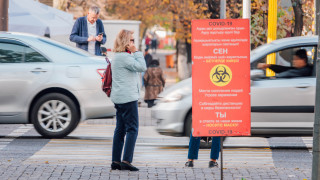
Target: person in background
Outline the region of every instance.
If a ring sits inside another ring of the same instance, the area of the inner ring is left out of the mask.
[[[137,171],[140,170],[132,165],[133,155],[138,132],[139,123],[138,108],[138,101],[140,94],[139,82],[140,80],[138,72],[143,72],[147,70],[143,54],[142,52],[137,51],[134,42],[133,31],[121,30],[117,36],[115,41],[113,50],[115,53],[111,66],[112,74],[112,80],[111,101],[115,104],[116,112],[116,127],[114,132],[112,152],[112,160],[111,169],[114,170],[118,169],[123,170]],[[123,150],[123,159],[121,162],[122,152]],[[124,138],[126,135],[126,140],[124,145]]]
[[[148,108],[151,108],[154,104],[155,99],[157,98],[158,94],[162,92],[165,85],[165,79],[163,76],[163,72],[161,68],[159,66],[159,61],[157,60],[152,60],[147,70],[144,75],[145,89],[145,95],[144,99],[147,104],[148,104]]]
[[[150,47],[151,41],[151,37],[150,39],[149,34],[147,34],[145,40],[146,49],[149,49]]]
[[[274,65],[270,64],[260,63],[257,65],[257,68],[265,70],[267,68],[269,68],[276,73],[277,73],[275,77],[278,78],[290,78],[295,77],[310,76],[312,73],[312,66],[308,65],[308,60],[307,53],[305,49],[298,49],[293,56],[292,67],[283,66],[279,65]]]
[[[156,53],[158,43],[156,42],[158,41],[157,36],[158,35],[154,34],[152,39],[151,42],[152,53]]]
[[[144,56],[147,68],[149,67],[149,65],[153,58],[151,54],[149,54],[149,50],[147,47],[145,50]],[[142,88],[144,85],[144,76],[145,72],[143,72],[141,73],[142,81]]]
[[[101,56],[107,56],[107,49],[104,47],[99,48],[101,49]]]
[[[81,17],[77,19],[74,25],[71,33],[69,38],[71,42],[75,42],[77,47],[87,51],[92,54],[100,56],[101,54],[100,46],[106,42],[106,37],[103,24],[101,20],[99,19],[98,19],[100,11],[100,9],[96,6],[92,6],[91,8],[90,6],[87,16]]]
[[[50,31],[48,27],[47,27],[45,31],[44,37],[50,38]]]
[[[188,160],[185,164],[186,167],[193,167],[194,165],[194,160],[197,159],[198,159],[198,154],[200,146],[200,143],[201,137],[193,137],[191,131],[190,137],[188,155]],[[218,167],[218,165],[217,161],[219,157],[220,147],[220,137],[212,137],[212,140],[210,158],[209,164],[208,166],[209,168]]]
[[[145,50],[144,56],[146,63],[147,69],[149,67],[151,62],[153,58],[151,54],[150,55],[149,50],[147,47]]]

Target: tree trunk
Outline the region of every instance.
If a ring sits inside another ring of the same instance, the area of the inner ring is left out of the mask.
[[[1,4],[0,9],[0,31],[8,31],[8,14],[9,0],[0,0],[0,6]]]
[[[208,10],[211,14],[210,18],[213,19],[219,19],[220,17],[220,0],[208,0]]]
[[[141,38],[139,35],[139,41],[140,39],[139,43],[140,41],[138,49],[140,49],[143,53],[144,51],[144,49],[142,49],[142,43],[141,43],[146,34],[148,28],[144,28],[143,31]]]
[[[178,45],[178,56],[177,60],[178,70],[178,75],[180,80],[183,80],[188,78],[191,77],[191,63],[187,63],[188,61],[188,56],[186,43],[184,41],[180,41]]]
[[[292,6],[294,11],[295,19],[295,24],[293,36],[300,36],[302,35],[303,23],[303,16],[302,3],[301,5],[300,0],[291,0],[292,2]]]

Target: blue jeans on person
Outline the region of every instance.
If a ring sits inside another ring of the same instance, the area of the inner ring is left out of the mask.
[[[201,137],[193,137],[191,132],[189,144],[188,156],[188,159],[198,159],[198,155],[200,144]],[[212,143],[211,148],[210,159],[215,159],[216,161],[219,157],[220,147],[220,137],[212,137]]]
[[[134,102],[130,102],[122,104],[115,104],[116,112],[116,127],[114,133],[113,141],[112,156],[112,161],[121,162],[122,150],[123,150],[124,142],[124,138],[126,135],[126,138],[123,156],[123,161],[126,161],[130,163],[132,162],[135,145],[138,133],[139,122],[138,117],[138,106],[137,101],[132,101]]]

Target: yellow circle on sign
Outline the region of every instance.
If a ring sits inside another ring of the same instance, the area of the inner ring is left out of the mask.
[[[231,69],[227,66],[223,64],[220,64],[213,67],[210,72],[210,79],[213,84],[217,86],[225,86],[231,82],[232,77],[232,73]]]

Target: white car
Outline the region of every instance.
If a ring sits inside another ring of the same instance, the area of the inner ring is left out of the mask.
[[[313,65],[316,59],[317,51],[318,37],[314,36],[312,37],[296,37],[280,39],[261,46],[251,52],[251,117],[252,135],[261,136],[289,136],[312,135],[313,131],[315,98],[315,86],[316,84],[315,69],[314,65],[312,76],[292,78],[282,78],[272,79],[264,77],[264,71],[256,69],[258,62],[266,62],[266,56],[271,53],[276,53],[276,64],[287,66],[291,65],[293,53],[298,49],[307,49],[309,64]],[[157,119],[157,130],[160,134],[176,136],[190,136],[192,120],[192,84],[191,77],[170,87],[160,94],[156,105],[152,109],[152,117]]]
[[[91,55],[85,51],[56,42],[49,39],[36,36],[18,33],[12,33],[0,32],[0,124],[23,124],[32,123],[38,132],[45,137],[54,138],[60,138],[66,136],[75,129],[80,121],[92,118],[113,117],[115,113],[114,105],[104,92],[101,89],[101,78],[107,64],[103,58]]]

